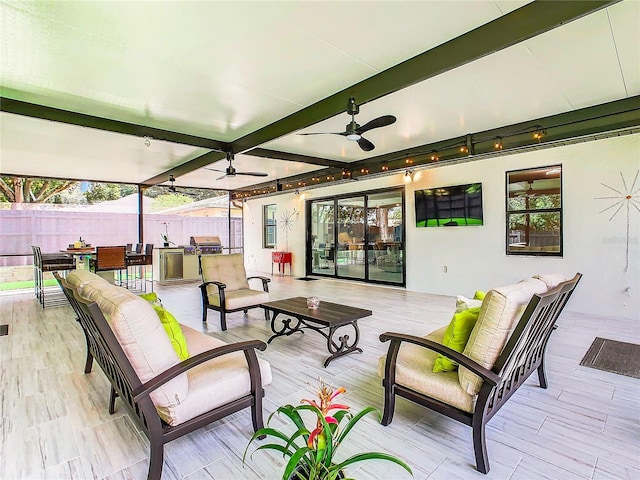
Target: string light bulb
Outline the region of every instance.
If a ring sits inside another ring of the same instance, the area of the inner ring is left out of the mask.
[[[503,145],[501,137],[497,137],[494,143],[494,148],[497,150],[501,150],[503,149]]]

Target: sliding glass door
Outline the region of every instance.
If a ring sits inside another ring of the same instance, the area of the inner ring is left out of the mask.
[[[307,230],[311,232],[310,238],[307,243],[307,258],[311,260],[311,273],[318,274],[333,274],[335,270],[334,223],[334,200],[312,202],[309,216],[310,226]]]
[[[365,252],[364,247],[365,205],[365,196],[345,198],[337,200],[338,207],[337,214],[338,227],[337,232],[337,275],[341,277],[361,279],[365,279]]]
[[[402,191],[392,191],[368,195],[367,221],[368,233],[367,250],[369,254],[369,279],[390,283],[402,283],[404,267],[404,249],[403,198]]]
[[[311,274],[331,276],[339,278],[363,280],[378,283],[405,285],[404,232],[404,189],[390,189],[381,191],[363,192],[353,195],[328,198],[310,201],[307,206],[308,232],[310,232],[307,243],[307,272]]]

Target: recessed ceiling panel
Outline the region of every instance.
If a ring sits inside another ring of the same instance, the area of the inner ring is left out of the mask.
[[[2,35],[0,67],[5,96],[90,114],[227,141],[234,140],[340,90],[494,18],[526,2],[296,2],[32,2],[2,1],[2,30],[12,35]]]
[[[2,112],[0,116],[0,132],[2,152],[0,159],[0,173],[5,174],[25,176],[36,176],[85,180],[138,183],[203,154],[209,150],[155,140],[146,142],[143,138],[26,117]]]
[[[610,27],[607,10],[602,10],[528,40],[526,44],[535,59],[549,76],[558,90],[567,98],[573,109],[623,98],[627,96],[615,44]]]
[[[618,56],[626,90],[628,96],[634,95],[634,92],[640,92],[640,2],[636,1],[627,1],[616,4],[607,9]]]

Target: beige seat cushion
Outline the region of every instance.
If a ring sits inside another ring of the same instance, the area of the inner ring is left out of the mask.
[[[177,425],[222,405],[242,397],[250,393],[250,380],[247,362],[243,352],[235,352],[206,362],[188,371],[189,393],[185,400],[180,403],[157,409],[162,419],[170,425]],[[181,325],[190,355],[194,356],[205,351],[225,345],[225,342],[197,331],[189,327]],[[272,380],[271,368],[267,361],[259,359],[261,378],[263,386],[270,384]]]
[[[490,290],[483,301],[478,319],[465,348],[463,354],[486,368],[492,368],[505,345],[516,324],[533,295],[546,292],[547,288],[544,282],[533,278],[529,278],[515,284]],[[482,380],[466,368],[461,366],[458,370],[460,385],[469,395],[477,395],[481,386]]]
[[[457,371],[435,373],[431,372],[438,354],[430,350],[408,343],[403,343],[398,354],[396,368],[396,382],[404,386],[467,412],[472,412],[475,405],[475,397],[469,394],[461,388]],[[441,344],[443,340],[447,325],[423,337]],[[378,373],[383,379],[386,356],[380,357],[378,364]]]
[[[248,289],[249,288],[231,291],[225,290],[225,309],[230,310],[257,305],[269,301],[269,294],[263,291]],[[208,295],[208,301],[210,305],[220,306],[220,296],[216,293]]]
[[[82,284],[77,293],[83,300],[96,303],[103,313],[122,348],[139,378],[144,383],[178,363],[179,359],[153,307],[146,301],[123,288],[112,285],[102,279],[101,282],[89,281]],[[174,406],[181,403],[188,396],[188,375],[182,374],[151,393],[151,398],[157,408]]]
[[[204,282],[215,281],[226,284],[226,292],[242,289],[249,289],[249,285],[244,266],[242,254],[236,254],[224,255],[221,254],[217,255],[207,255],[201,257],[202,276]],[[206,288],[209,295],[216,294],[218,290],[216,285],[211,285]]]

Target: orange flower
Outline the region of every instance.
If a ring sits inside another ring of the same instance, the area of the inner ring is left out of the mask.
[[[327,424],[339,425],[337,419],[333,416],[329,415],[329,412],[335,410],[349,410],[349,406],[332,402],[339,394],[347,392],[344,387],[340,387],[334,391],[331,386],[326,385],[322,379],[320,379],[320,386],[318,394],[320,405],[314,400],[302,399],[300,403],[306,403],[312,406],[321,412],[324,419]],[[313,448],[316,444],[324,445],[324,438],[320,439],[317,437],[322,436],[323,424],[318,417],[316,428],[310,433],[307,444],[309,448]]]

